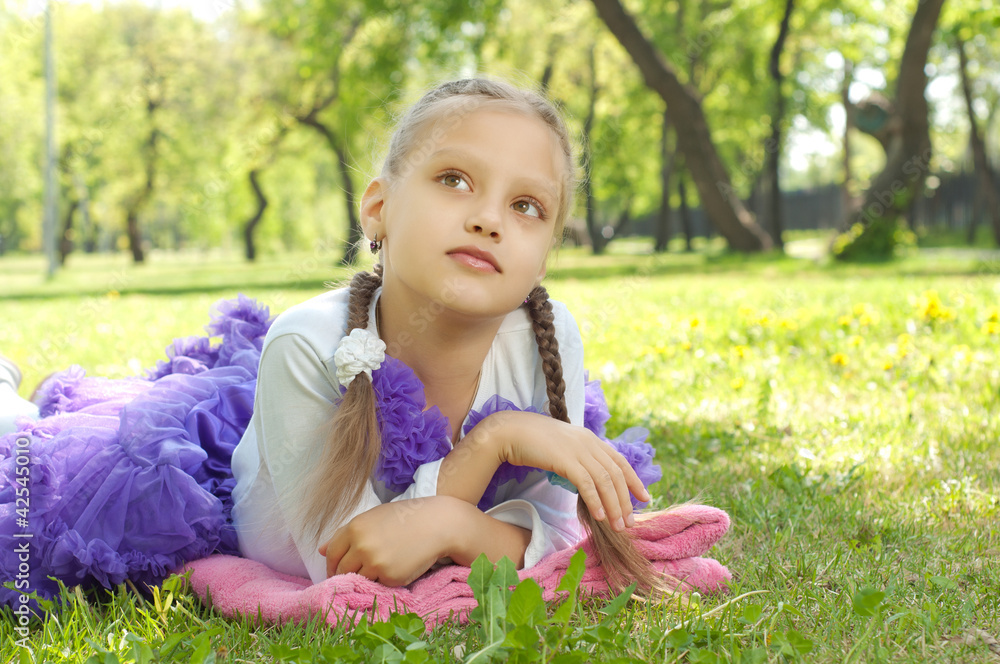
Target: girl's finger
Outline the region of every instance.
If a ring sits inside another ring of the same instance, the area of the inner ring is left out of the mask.
[[[629,479],[629,472],[631,468],[620,454],[612,450],[612,454],[609,455],[607,463],[612,467],[615,480],[615,486],[617,493],[617,499],[622,518],[621,529],[634,525],[633,511],[630,492]],[[625,468],[621,468],[621,462],[625,462]]]
[[[359,573],[359,570],[363,567],[363,563],[360,558],[354,555],[350,552],[347,552],[337,563],[337,564],[334,568],[334,573],[338,575],[350,573]],[[328,559],[328,570],[331,562]]]
[[[580,497],[588,508],[593,518],[597,521],[603,521],[607,516],[600,496],[591,474],[586,468],[581,465],[565,473],[565,477],[575,486]]]
[[[616,451],[612,457],[622,471],[630,493],[636,497],[636,499],[642,502],[647,502],[652,499],[642,481],[623,455]],[[627,500],[631,506],[631,499]]]
[[[338,568],[349,549],[347,541],[339,536],[339,531],[326,544],[321,547],[320,553],[326,557],[326,572],[328,578],[338,573]]]
[[[618,531],[624,530],[626,526],[626,518],[631,517],[631,502],[628,497],[628,490],[623,473],[607,455],[601,454],[596,457],[592,457],[586,464],[589,472],[593,478],[603,506],[608,518],[608,522],[612,529]]]

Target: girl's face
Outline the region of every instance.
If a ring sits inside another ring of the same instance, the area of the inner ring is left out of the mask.
[[[511,110],[487,107],[429,126],[418,143],[423,149],[407,156],[408,171],[390,183],[379,177],[369,185],[362,202],[362,222],[367,236],[383,238],[384,288],[404,290],[410,302],[438,302],[453,310],[479,317],[500,317],[516,309],[545,273],[545,260],[553,242],[555,219],[559,209],[563,159],[556,136],[542,120]]]

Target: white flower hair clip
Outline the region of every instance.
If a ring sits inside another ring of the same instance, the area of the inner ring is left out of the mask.
[[[386,344],[374,333],[366,329],[355,328],[350,334],[342,338],[334,355],[338,381],[346,388],[358,374],[364,372],[371,379],[373,370],[378,368],[385,359]]]

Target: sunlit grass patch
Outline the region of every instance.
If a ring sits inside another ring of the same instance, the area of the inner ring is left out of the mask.
[[[913,255],[894,265],[834,266],[784,258],[743,261],[711,253],[661,257],[614,252],[595,260],[569,247],[559,252],[546,283],[554,297],[567,303],[582,331],[590,376],[601,380],[612,410],[609,435],[637,425],[649,427],[665,477],[653,489],[656,507],[694,499],[721,507],[733,517],[732,531],[710,552],[736,576],[729,596],[697,598],[687,609],[633,601],[600,633],[601,603],[582,602],[566,625],[533,625],[539,640],[562,644],[567,661],[813,661],[996,662],[980,632],[1000,638],[1000,269],[991,263],[932,262]],[[0,350],[25,368],[24,395],[43,375],[76,362],[93,374],[128,375],[156,363],[173,336],[201,334],[212,301],[244,292],[271,306],[274,313],[324,290],[323,281],[345,274],[330,263],[294,273],[297,257],[244,269],[236,259],[188,273],[192,261],[155,262],[138,270],[129,286],[99,289],[100,262],[73,268],[54,286],[21,283],[17,297],[3,301],[7,322],[0,330]],[[376,641],[380,628],[352,636],[324,626],[262,626],[221,618],[180,590],[165,622],[152,602],[122,588],[110,603],[89,599],[32,630],[31,642],[50,660],[84,661],[93,653],[113,652],[120,661],[137,661],[129,633],[161,652],[171,629],[187,636],[176,645],[177,661],[190,661],[198,633],[220,630],[209,638],[216,661],[324,661],[310,653]],[[485,647],[477,626],[438,628],[412,649],[437,662],[470,656]],[[404,654],[412,621],[401,616],[387,639]],[[12,656],[10,622],[0,621],[1,663]]]

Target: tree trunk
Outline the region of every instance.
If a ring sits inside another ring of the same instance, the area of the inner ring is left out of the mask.
[[[661,54],[641,32],[633,19],[624,9],[618,0],[592,0],[599,14],[609,29],[632,57],[648,86],[659,94],[666,104],[671,121],[677,130],[678,148],[685,157],[685,163],[697,187],[703,208],[715,227],[727,240],[731,249],[746,252],[769,249],[772,244],[769,235],[759,227],[740,200],[714,146],[698,94],[692,89],[682,84],[674,71]]]
[[[145,171],[145,182],[143,187],[132,199],[126,210],[126,225],[130,248],[134,263],[139,264],[143,263],[145,257],[142,245],[142,235],[139,226],[139,215],[152,195],[155,186],[157,151],[159,132],[155,124],[156,113],[161,104],[161,100],[152,98],[149,93],[153,86],[151,80],[147,80],[147,102],[146,107],[150,130],[143,151]]]
[[[268,201],[258,181],[259,168],[250,169],[248,176],[252,188],[254,192],[257,205],[255,212],[246,222],[243,229],[245,244],[245,256],[247,260],[251,262],[255,261],[256,255],[256,250],[254,238],[254,234],[258,225],[261,220],[268,205]]]
[[[851,163],[850,135],[851,123],[851,108],[849,96],[849,91],[853,76],[853,62],[844,57],[844,75],[841,90],[842,99],[845,115],[845,124],[843,136],[843,157],[844,177],[841,189],[842,206],[841,217],[846,219],[854,207],[854,200],[851,190],[853,183],[853,175]]]
[[[782,150],[782,125],[785,114],[785,100],[782,88],[784,78],[780,68],[780,59],[789,30],[790,17],[793,10],[794,0],[786,0],[785,11],[780,25],[779,34],[770,54],[770,74],[775,83],[775,110],[771,119],[771,136],[766,145],[767,163],[766,162],[767,176],[770,186],[769,195],[771,226],[771,235],[778,249],[784,250],[783,233],[784,226],[779,175],[779,167]]]
[[[692,233],[692,227],[684,175],[681,173],[678,178],[678,191],[680,199],[680,212],[682,231],[685,238],[685,252],[693,252]]]
[[[344,192],[348,224],[348,236],[344,245],[344,252],[341,261],[342,265],[353,265],[357,259],[358,247],[362,234],[355,204],[355,197],[351,175],[351,166],[346,154],[330,129],[316,118],[314,113],[304,117],[298,118],[300,122],[313,128],[323,136],[332,150],[336,154]]]
[[[963,94],[970,125],[970,144],[972,149],[976,171],[980,182],[980,195],[985,202],[985,206],[990,212],[995,243],[1000,247],[1000,194],[997,190],[994,175],[986,154],[984,142],[979,132],[978,125],[973,105],[972,92],[967,70],[968,61],[964,43],[960,38],[956,38],[960,61],[960,71]],[[978,219],[977,215],[970,223],[970,237],[974,238],[975,224]]]
[[[334,143],[333,147],[337,155],[340,174],[347,204],[348,226],[348,237],[345,243],[344,254],[341,264],[352,265],[356,262],[359,244],[363,238],[363,234],[357,214],[357,207],[355,203],[355,197],[351,175],[351,165],[346,153],[338,143]]]
[[[661,141],[661,202],[655,232],[654,252],[659,253],[667,251],[671,234],[671,220],[672,213],[670,203],[670,193],[671,177],[677,153],[669,150],[669,141],[670,123],[668,114],[664,111]]]
[[[92,254],[96,249],[96,230],[91,222],[90,215],[90,205],[89,190],[79,173],[74,173],[73,176],[74,185],[79,203],[81,220],[79,236],[81,245],[85,253]]]
[[[623,233],[627,228],[631,222],[632,199],[630,198],[626,201],[618,220],[611,229],[611,238],[615,237]]]
[[[985,193],[982,191],[978,191],[974,199],[973,214],[966,228],[966,243],[971,246],[975,244],[979,224],[980,220],[983,215],[983,200]]]
[[[550,44],[547,53],[547,57],[540,80],[540,87],[542,94],[548,96],[552,76],[554,72],[554,60],[559,47],[558,39],[554,38]]]
[[[596,100],[599,90],[596,79],[595,47],[592,45],[588,53],[588,66],[591,74],[587,114],[584,120],[581,137],[583,146],[582,154],[583,168],[583,187],[585,210],[585,221],[592,248],[593,254],[598,255],[603,253],[606,243],[597,219],[592,182],[592,144],[591,135],[596,114]]]
[[[924,94],[927,81],[925,70],[928,53],[944,0],[920,0],[913,18],[900,65],[895,98],[886,130],[882,135],[887,154],[885,167],[866,191],[862,207],[849,213],[845,220],[845,233],[835,240],[833,249],[836,256],[844,260],[863,258],[886,259],[893,255],[899,218],[906,213],[916,196],[923,188],[931,157],[927,102]]]
[[[74,198],[71,198],[63,222],[59,236],[58,257],[60,267],[64,267],[68,256],[72,252],[74,244],[72,240],[73,231],[73,217],[80,202]]]

